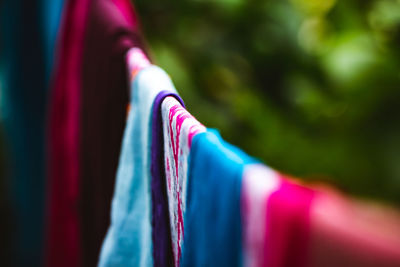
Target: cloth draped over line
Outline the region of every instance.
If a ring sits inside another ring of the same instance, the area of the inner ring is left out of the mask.
[[[400,239],[392,234],[399,233],[398,226],[378,219],[383,217],[392,223],[400,220],[384,209],[380,213],[340,196],[303,185],[259,163],[242,151],[224,141],[216,130],[207,129],[186,110],[168,75],[149,61],[144,49],[137,16],[129,0],[70,0],[64,5],[62,26],[57,37],[64,0],[42,0],[38,1],[6,0],[1,2],[1,113],[9,140],[11,200],[15,218],[15,234],[10,245],[0,252],[4,264],[14,266],[102,266],[201,266],[205,265],[282,267],[287,266],[398,266],[400,261]],[[48,199],[48,217],[44,216],[45,195]],[[49,116],[48,141],[46,145],[46,116]],[[45,189],[46,166],[48,173],[48,196]],[[43,240],[43,224],[47,239]],[[50,105],[47,111],[48,92]]]
[[[398,223],[400,216],[395,212],[382,206],[376,207],[350,199],[331,189],[303,185],[297,181],[265,166],[258,164],[247,166],[244,171],[242,198],[243,209],[244,249],[245,266],[399,266],[400,259]]]
[[[244,266],[250,267],[265,266],[267,262],[265,250],[266,250],[266,244],[265,240],[267,227],[266,226],[267,212],[266,205],[268,205],[269,196],[279,188],[280,179],[277,173],[273,170],[261,164],[250,164],[245,167],[243,174],[242,191],[241,201],[242,209],[242,215],[244,251]]]
[[[315,195],[322,195],[312,188],[308,188],[254,160],[239,149],[225,142],[215,130],[207,130],[184,109],[182,102],[174,89],[161,91],[155,96],[153,102],[149,99],[145,100],[146,108],[141,107],[132,99],[129,114],[136,119],[128,120],[123,146],[127,150],[121,154],[118,172],[117,185],[114,196],[112,224],[103,245],[100,266],[109,266],[123,264],[133,264],[163,266],[167,265],[198,266],[208,265],[229,266],[266,266],[270,267],[291,266],[310,266],[318,257],[312,242],[315,238],[312,227],[314,218]],[[157,72],[140,81],[143,88],[147,86],[160,89],[174,88],[166,73],[161,79]],[[131,69],[132,76],[139,80],[148,67],[141,71]],[[382,255],[375,251],[379,257],[383,255],[396,256],[387,251]],[[144,93],[134,86],[133,91],[137,90],[145,98]],[[149,195],[149,183],[151,179],[151,201]],[[136,112],[144,122],[131,113]],[[141,177],[142,181],[135,181],[135,177]],[[136,140],[142,135],[141,144]],[[152,163],[145,163],[149,156]],[[127,212],[124,205],[132,208]],[[347,247],[354,252],[354,246]],[[143,115],[144,110],[151,113]],[[128,67],[132,63],[128,59]],[[128,170],[126,176],[123,170]]]
[[[46,249],[46,266],[81,266],[81,245],[80,241],[81,231],[79,220],[79,135],[80,110],[81,76],[84,37],[86,30],[90,0],[71,0],[66,5],[65,13],[60,40],[58,58],[51,97],[48,152],[49,156],[49,207],[48,238]]]
[[[49,157],[50,161],[49,172],[50,196],[48,241],[47,246],[47,265],[52,266],[96,266],[101,245],[109,224],[109,213],[117,165],[120,152],[120,144],[125,123],[126,106],[129,102],[129,81],[124,58],[128,49],[134,46],[141,46],[137,19],[131,3],[127,0],[91,0],[73,1],[68,2],[64,12],[64,20],[60,35],[58,57],[51,100],[51,112],[49,136]]]
[[[153,107],[152,126],[151,163],[151,169],[152,181],[151,185],[152,197],[152,228],[153,250],[154,266],[173,266],[175,262],[174,255],[172,250],[170,221],[167,190],[166,175],[164,165],[165,160],[164,151],[164,135],[162,114],[161,110],[162,108],[161,104],[166,97],[174,97],[184,108],[184,103],[178,95],[169,91],[163,91],[159,93],[154,101]]]
[[[176,92],[167,74],[158,67],[150,66],[138,72],[131,85],[131,106],[128,117],[127,125],[124,134],[120,159],[118,167],[114,196],[112,201],[111,224],[109,228],[101,250],[99,266],[148,266],[153,265],[151,214],[152,209],[151,196],[151,160],[152,120],[152,111],[154,100],[160,92],[165,91]]]
[[[309,265],[310,245],[310,213],[311,205],[314,194],[313,190],[293,183],[281,178],[279,188],[269,196],[266,206],[266,220],[265,224],[266,230],[264,239],[265,245],[265,256],[266,260],[262,266],[268,267],[291,266],[305,267]]]
[[[243,171],[246,164],[254,163],[256,161],[239,149],[223,141],[218,132],[214,130],[207,130],[207,132],[197,134],[193,138],[189,162],[189,172],[187,188],[187,206],[184,218],[185,226],[185,231],[182,252],[182,266],[242,266],[242,238],[241,215],[241,188]]]
[[[195,119],[177,100],[172,97],[167,97],[162,104],[162,115],[164,139],[164,168],[166,176],[166,187],[168,199],[168,205],[170,221],[171,237],[175,266],[180,266],[180,262],[183,238],[184,234],[184,215],[186,208],[186,198],[189,158],[191,145],[193,137],[199,133],[206,131],[206,128]]]

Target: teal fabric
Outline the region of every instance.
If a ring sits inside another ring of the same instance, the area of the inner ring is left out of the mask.
[[[57,51],[58,33],[60,28],[60,24],[62,15],[62,11],[64,6],[64,0],[41,0],[41,10],[43,15],[41,29],[42,27],[42,37],[45,50],[45,70],[46,80],[50,80],[54,64],[55,54]]]
[[[4,122],[5,134],[8,151],[7,158],[9,163],[8,182],[14,220],[13,241],[10,245],[12,252],[11,266],[42,266],[42,257],[45,195],[45,145],[46,111],[50,72],[51,68],[50,64],[53,60],[53,54],[47,50],[53,51],[58,27],[60,11],[55,12],[51,6],[44,8],[50,2],[52,7],[55,2],[63,2],[59,0],[5,0],[0,2],[0,31],[1,46],[0,51],[1,93],[1,118]],[[50,34],[44,25],[49,16],[53,16]],[[49,36],[45,40],[44,36]]]
[[[117,172],[116,185],[112,203],[111,223],[102,247],[99,263],[99,266],[153,266],[152,254],[151,201],[151,129],[152,107],[155,99],[159,92],[165,90],[176,93],[174,86],[166,73],[156,66],[150,66],[140,71],[131,85],[131,106],[124,134],[119,164]]]
[[[187,199],[187,208],[184,217],[184,241],[182,251],[182,266],[242,266],[242,259],[241,204],[240,200],[242,179],[244,165],[256,161],[239,149],[223,141],[219,134],[216,130],[207,130],[207,132],[194,135],[190,154]]]

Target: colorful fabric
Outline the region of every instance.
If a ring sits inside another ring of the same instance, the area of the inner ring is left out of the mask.
[[[170,219],[172,244],[175,266],[180,266],[179,262],[181,257],[181,249],[184,233],[184,222],[183,218],[186,208],[186,189],[188,173],[188,162],[192,140],[195,135],[201,132],[205,132],[206,128],[201,124],[189,113],[182,106],[174,97],[167,97],[162,104],[162,115],[164,138],[164,158],[167,186],[167,191]]]
[[[310,214],[312,206],[312,200],[314,196],[314,191],[300,185],[295,184],[277,172],[259,164],[247,166],[243,177],[243,186],[242,199],[243,203],[244,245],[245,257],[244,262],[245,266],[263,266],[272,267],[295,266],[309,266],[310,228]]]
[[[142,49],[135,47],[128,50],[127,55],[128,63],[127,61],[128,67],[130,71],[130,80],[132,81],[138,73],[138,72],[144,68],[149,66],[150,62],[148,58],[144,53]]]
[[[99,257],[101,246],[110,223],[111,202],[113,193],[118,162],[120,154],[122,137],[126,122],[126,107],[129,102],[129,75],[126,66],[126,54],[131,47],[143,48],[136,15],[129,0],[97,0],[91,2],[89,10],[89,19],[85,35],[80,82],[82,86],[80,105],[79,177],[79,192],[82,253],[83,266],[88,267],[96,266]],[[135,63],[143,63],[143,58],[129,57]]]
[[[62,4],[62,0],[25,1],[21,0],[5,0],[0,2],[0,38],[1,42],[0,57],[1,120],[4,128],[7,152],[7,170],[1,176],[6,180],[7,194],[3,194],[2,197],[9,196],[10,209],[13,216],[3,213],[2,217],[12,222],[12,230],[1,228],[8,233],[0,236],[10,236],[6,247],[1,248],[0,257],[4,266],[43,266],[43,260],[45,197],[45,133],[48,89],[51,63],[54,59],[53,52],[60,15],[60,11],[48,2]],[[52,16],[52,29],[47,28],[45,22]]]
[[[44,14],[42,20],[42,36],[45,49],[45,68],[46,80],[49,80],[51,76],[54,64],[54,56],[57,49],[56,45],[58,40],[59,27],[61,19],[63,9],[64,5],[64,0],[40,0],[42,8],[41,12]]]
[[[183,102],[179,96],[171,90],[163,91],[158,94],[153,104],[152,125],[151,166],[152,184],[151,182],[152,198],[152,228],[153,252],[154,266],[173,266],[174,262],[171,239],[171,232],[170,227],[169,212],[166,177],[164,163],[165,159],[164,154],[164,147],[163,124],[161,110],[161,104],[166,97],[174,97],[183,106],[184,106]]]
[[[266,205],[266,217],[265,248],[265,256],[267,260],[263,266],[273,267],[290,266],[299,266],[297,267],[309,266],[309,261],[310,217],[310,212],[314,191],[310,189],[289,181],[282,176],[278,190],[271,194]]]
[[[151,130],[152,124],[152,109],[155,98],[163,90],[174,90],[171,80],[165,72],[156,66],[150,66],[140,71],[131,84],[131,106],[126,127],[124,134],[120,159],[118,168],[114,195],[112,203],[111,224],[109,228],[101,250],[99,266],[153,266],[151,216],[152,205],[151,200],[151,146],[152,134]]]
[[[195,135],[192,141],[189,163],[189,174],[187,186],[187,196],[186,211],[184,215],[184,240],[182,248],[182,266],[242,266],[242,238],[241,215],[241,193],[243,170],[246,164],[253,163],[253,159],[237,148],[223,141],[216,130],[207,130],[207,132]]]
[[[81,76],[84,40],[88,18],[89,0],[70,0],[66,5],[59,46],[58,57],[51,99],[49,134],[49,191],[49,208],[48,239],[46,256],[47,266],[81,266],[81,256],[80,239],[81,233],[79,217],[79,139]]]
[[[265,238],[267,229],[266,224],[267,209],[266,208],[270,195],[278,189],[281,181],[278,173],[262,164],[251,164],[246,166],[243,174],[242,195],[242,213],[244,248],[244,266],[251,267],[266,266],[267,260],[265,252],[266,250]]]

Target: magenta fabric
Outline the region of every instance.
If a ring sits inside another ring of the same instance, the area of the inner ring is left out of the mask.
[[[296,184],[290,182],[282,176],[282,183],[277,191],[273,192],[267,201],[266,208],[266,222],[265,245],[266,255],[265,267],[302,267],[309,266],[308,262],[310,235],[310,211],[312,200],[314,196],[314,191]]]
[[[110,206],[123,129],[125,124],[126,108],[128,101],[129,82],[125,66],[125,52],[133,46],[140,46],[140,38],[137,32],[137,19],[132,6],[128,0],[71,0],[66,5],[59,46],[51,103],[49,127],[49,198],[48,239],[46,251],[46,265],[51,266],[96,266],[101,244],[109,224]]]
[[[81,76],[82,88],[81,92],[80,127],[80,215],[81,213],[83,266],[97,266],[100,249],[110,222],[110,209],[121,145],[123,132],[125,127],[127,106],[129,102],[129,77],[127,72],[125,56],[128,50],[133,47],[143,48],[138,27],[138,21],[131,3],[127,0],[92,0],[89,12],[89,21],[85,41]]]
[[[48,240],[46,250],[46,266],[80,266],[81,253],[80,246],[80,230],[78,209],[79,189],[79,131],[80,93],[81,89],[80,78],[82,63],[84,37],[86,30],[89,6],[89,0],[70,0],[66,5],[58,50],[55,75],[51,98],[49,134],[49,199]]]

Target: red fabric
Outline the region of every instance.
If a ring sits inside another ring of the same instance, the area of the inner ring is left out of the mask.
[[[81,253],[80,246],[80,230],[78,210],[79,184],[79,127],[80,93],[81,89],[80,76],[82,61],[83,45],[89,7],[89,0],[70,0],[66,4],[57,59],[53,90],[50,101],[49,150],[49,200],[48,237],[46,251],[46,265],[62,267],[80,266]]]
[[[124,129],[126,105],[129,97],[129,88],[125,60],[125,51],[134,46],[139,46],[139,38],[136,32],[138,25],[136,16],[129,0],[71,0],[66,3],[59,45],[57,67],[51,99],[49,130],[49,199],[48,238],[46,252],[46,265],[51,266],[96,266],[100,247],[109,224],[111,200],[123,129]]]
[[[283,178],[279,189],[270,195],[267,201],[266,221],[265,244],[266,260],[263,266],[270,267],[299,267],[308,266],[309,245],[310,225],[310,210],[312,201],[314,194],[312,190],[290,182]]]

